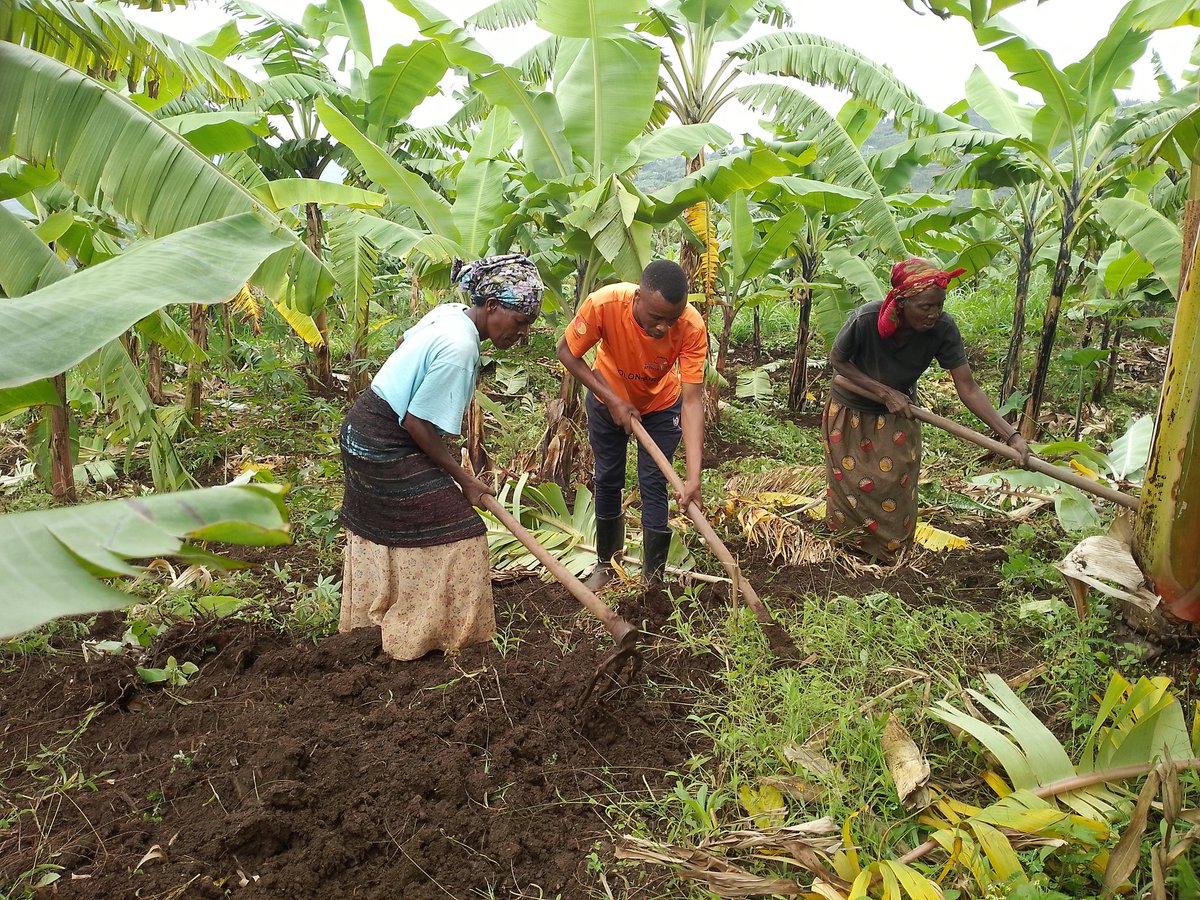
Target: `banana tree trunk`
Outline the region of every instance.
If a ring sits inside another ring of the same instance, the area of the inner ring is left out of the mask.
[[[1029,383],[1029,396],[1026,401],[1020,427],[1021,434],[1028,440],[1033,440],[1037,434],[1039,416],[1056,335],[1063,297],[1070,275],[1071,246],[1069,240],[1074,224],[1079,185],[1073,183],[1070,195],[1066,198],[1058,256],[1043,322],[1041,337]]]
[[[759,306],[757,304],[753,309],[753,322],[752,345],[753,356],[756,363],[761,361],[762,353],[761,328],[761,315]]]
[[[465,428],[466,441],[465,450],[473,472],[480,477],[492,469],[492,463],[486,447],[486,431],[484,413],[478,402],[477,398],[473,398],[467,409]]]
[[[324,308],[313,318],[322,342],[310,351],[309,368],[309,377],[311,382],[326,390],[331,390],[334,382],[331,363],[328,315]],[[323,218],[319,205],[315,203],[306,203],[306,246],[319,260],[322,256],[322,250],[324,238]]]
[[[416,272],[410,270],[410,310],[413,317],[417,317],[421,307],[421,299],[422,295],[420,286],[419,277]]]
[[[1197,251],[1196,229],[1192,229],[1189,241],[1185,243],[1183,271],[1185,275],[1178,304],[1164,382],[1157,413],[1151,454],[1134,531],[1134,555],[1158,595],[1167,614],[1188,622],[1200,622],[1200,488],[1200,276],[1200,268],[1196,267]]]
[[[697,293],[696,278],[699,271],[701,258],[700,252],[685,236],[681,236],[680,245],[679,262],[685,273],[692,293]],[[702,168],[705,162],[704,154],[701,150],[697,156],[686,160],[685,175],[689,175]],[[705,317],[707,322],[707,309]]]
[[[1092,403],[1101,404],[1105,395],[1109,376],[1116,367],[1116,353],[1111,316],[1105,316],[1101,333],[1100,349],[1109,351],[1105,364],[1099,366],[1094,380],[1092,394]]]
[[[231,375],[235,369],[233,350],[233,341],[231,315],[228,303],[224,303],[219,306],[219,317],[225,344],[223,354],[223,363],[222,368]]]
[[[1122,329],[1119,325],[1115,330],[1110,347],[1110,353],[1107,362],[1107,373],[1103,391],[1103,395],[1110,395],[1114,392],[1119,359],[1120,342],[1122,337]]]
[[[133,330],[128,330],[119,337],[126,350],[132,364],[136,367],[140,366],[140,345],[139,336],[137,332]]]
[[[163,392],[163,367],[162,346],[154,341],[150,341],[146,347],[147,369],[147,391],[152,402],[157,405],[164,405],[166,401]]]
[[[70,434],[70,411],[66,394],[66,374],[55,375],[51,380],[59,401],[59,405],[48,407],[49,419],[49,451],[51,466],[51,485],[53,497],[68,504],[77,502],[77,497]]]
[[[547,425],[541,440],[541,464],[538,475],[543,480],[553,481],[565,489],[571,484],[578,454],[578,435],[583,429],[584,414],[580,400],[580,384],[562,367],[558,396],[547,403],[546,414]],[[593,250],[589,258],[578,262],[574,308],[578,308],[583,299],[591,292],[599,260],[598,252]]]
[[[364,305],[361,309],[355,309],[348,389],[349,398],[352,402],[365,390],[369,379],[365,367],[368,352],[369,322],[368,305]]]
[[[721,333],[719,339],[715,367],[721,378],[727,380],[728,354],[732,325],[737,313],[737,308],[734,302],[734,298],[729,298],[722,305],[723,320]],[[720,417],[720,379],[715,379],[707,386],[706,420],[714,425],[719,423]]]
[[[802,264],[801,272],[806,285],[800,291],[798,298],[800,307],[797,328],[797,337],[789,381],[788,409],[798,412],[803,410],[807,402],[808,386],[807,367],[808,351],[811,334],[812,290],[808,284],[812,279],[816,265],[805,260]]]
[[[192,425],[198,427],[201,420],[201,407],[203,396],[203,363],[193,359],[187,363],[187,388],[185,408]],[[208,346],[208,333],[207,306],[193,303],[190,307],[190,335],[193,342],[204,351]]]
[[[579,401],[580,383],[564,370],[558,396],[547,404],[547,428],[543,436],[541,447],[542,464],[538,476],[543,480],[553,481],[565,489],[571,482],[577,456],[579,424],[583,418]]]
[[[1015,390],[1020,378],[1027,297],[1033,262],[1034,223],[1031,216],[1026,223],[1023,231],[1018,260],[1013,309],[1013,323],[1005,363],[1001,391],[1001,401],[1006,400]]]

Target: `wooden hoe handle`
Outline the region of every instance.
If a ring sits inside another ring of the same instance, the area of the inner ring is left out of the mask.
[[[700,533],[705,542],[724,567],[732,582],[732,591],[735,603],[739,589],[760,623],[773,622],[773,618],[749,582],[742,575],[738,563],[710,525],[699,506],[693,501],[685,511]],[[632,432],[641,445],[653,459],[670,483],[675,491],[682,495],[684,488],[682,480],[670,462],[645,430],[639,420],[631,420]]]
[[[1139,499],[1048,462],[1035,456],[1030,456],[1026,468],[1049,476],[1061,482],[1125,507],[1136,510],[1140,504]],[[910,404],[910,408],[915,418],[935,426],[955,436],[967,440],[1021,465],[1021,454],[1006,444],[993,439],[979,432],[936,414],[922,407]],[[839,375],[835,375],[833,381],[839,388],[877,402],[880,398]]]
[[[621,644],[630,633],[637,631],[636,627],[618,615],[571,573],[563,564],[547,551],[519,521],[492,495],[486,493],[482,498],[482,505],[504,525],[547,569],[579,602],[599,619],[617,643]]]

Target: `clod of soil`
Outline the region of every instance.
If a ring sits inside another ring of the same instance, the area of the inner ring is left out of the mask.
[[[520,632],[515,651],[503,657],[490,645],[402,664],[382,655],[377,631],[363,629],[297,647],[278,634],[235,622],[202,630],[193,623],[166,631],[151,656],[195,661],[201,670],[185,688],[164,690],[144,684],[126,658],[106,656],[85,663],[77,653],[29,657],[0,680],[0,780],[14,797],[37,793],[48,770],[31,773],[25,765],[44,746],[94,784],[0,834],[0,884],[9,883],[41,861],[63,866],[55,895],[67,898],[221,897],[228,888],[245,897],[443,898],[495,894],[586,896],[587,858],[597,841],[605,859],[610,836],[603,808],[619,798],[669,791],[673,772],[694,752],[683,694],[669,689],[651,698],[640,683],[623,689],[604,682],[578,717],[573,703],[612,641],[559,587],[528,581],[496,588],[502,626]],[[704,660],[649,653],[644,676],[666,682],[706,677]],[[672,605],[662,596],[641,617],[660,626]],[[60,732],[94,707],[97,713],[78,738]],[[579,645],[564,656],[557,640]]]

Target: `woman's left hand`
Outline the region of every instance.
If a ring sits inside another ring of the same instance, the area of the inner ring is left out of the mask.
[[[468,475],[460,482],[460,486],[467,501],[474,507],[483,507],[482,497],[485,495],[494,495],[494,490],[484,482],[473,476]]]

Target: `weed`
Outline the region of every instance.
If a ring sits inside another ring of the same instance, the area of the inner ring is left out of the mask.
[[[194,763],[193,757],[181,749],[175,752],[172,757],[173,764],[170,771],[174,773],[177,769],[190,771],[193,767]]]
[[[138,667],[137,671],[141,678],[148,684],[164,684],[174,687],[183,687],[187,685],[190,677],[198,672],[198,666],[191,662],[179,663],[174,656],[169,656],[166,664],[163,668]]]
[[[501,615],[497,617],[497,630],[492,639],[492,644],[502,657],[506,658],[511,654],[515,654],[522,643],[528,630],[526,613],[515,603],[508,603]]]

